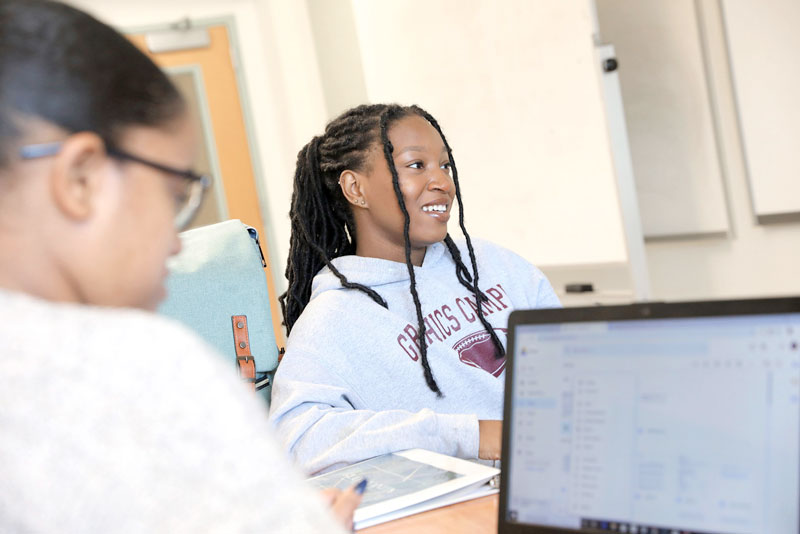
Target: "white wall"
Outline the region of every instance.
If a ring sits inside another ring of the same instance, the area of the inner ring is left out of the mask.
[[[617,54],[624,107],[644,235],[648,237],[667,237],[728,232],[728,225],[726,206],[701,42],[694,0],[668,0],[631,2],[627,0],[596,0],[601,41],[613,44]]]
[[[453,148],[464,196],[467,227],[472,235],[483,236],[514,250],[541,266],[628,261],[593,40],[594,28],[590,1],[550,2],[489,2],[481,0],[405,0],[401,2],[352,1],[368,96],[372,102],[418,103],[438,118]]]
[[[739,132],[739,123],[725,42],[724,30],[718,2],[699,2],[709,57],[709,78],[715,112],[730,213],[731,231],[727,237],[690,240],[673,240],[661,242],[650,242],[646,244],[652,289],[655,298],[668,299],[688,299],[800,294],[800,223],[759,225],[753,213],[743,147]],[[761,99],[771,99],[771,87],[761,86]],[[796,62],[796,50],[784,49],[784,57]],[[771,134],[780,138],[781,132],[776,130]],[[762,3],[768,9],[769,3]]]
[[[326,103],[327,119],[332,119],[346,110],[369,101],[364,78],[364,70],[361,60],[361,51],[351,0],[306,0],[320,73],[320,78]]]

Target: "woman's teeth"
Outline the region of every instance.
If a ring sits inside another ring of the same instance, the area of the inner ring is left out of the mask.
[[[429,206],[423,206],[422,210],[425,212],[434,212],[443,213],[446,211],[447,207],[446,205],[431,205]]]

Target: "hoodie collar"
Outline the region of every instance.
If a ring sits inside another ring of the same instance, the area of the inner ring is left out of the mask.
[[[358,283],[373,288],[383,285],[406,281],[410,279],[406,264],[383,259],[353,255],[348,255],[335,258],[332,262],[336,269],[346,277],[349,282]],[[337,279],[326,265],[313,279],[311,300],[315,298],[324,291],[338,289],[343,289],[338,278]],[[424,272],[435,268],[442,261],[446,247],[443,242],[437,242],[427,248],[422,266],[413,269]]]

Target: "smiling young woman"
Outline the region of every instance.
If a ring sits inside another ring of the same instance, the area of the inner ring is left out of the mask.
[[[290,255],[286,273],[290,285],[281,300],[289,336],[286,354],[277,372],[272,399],[271,415],[287,448],[309,474],[392,451],[418,447],[467,458],[499,459],[507,317],[513,309],[560,306],[557,297],[541,272],[522,258],[489,242],[472,240],[466,230],[457,169],[450,148],[435,118],[418,106],[364,105],[347,111],[328,125],[323,135],[314,138],[299,152],[291,210],[292,230]],[[458,203],[459,225],[466,238],[455,241],[447,232],[453,203]]]

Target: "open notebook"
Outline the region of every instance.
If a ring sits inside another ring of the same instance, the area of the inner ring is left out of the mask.
[[[494,493],[497,491],[487,483],[500,472],[496,468],[420,449],[411,450],[383,455],[309,479],[311,483],[323,489],[332,488],[346,489],[366,478],[368,482],[362,503],[354,514],[355,528],[359,529],[439,507]]]

